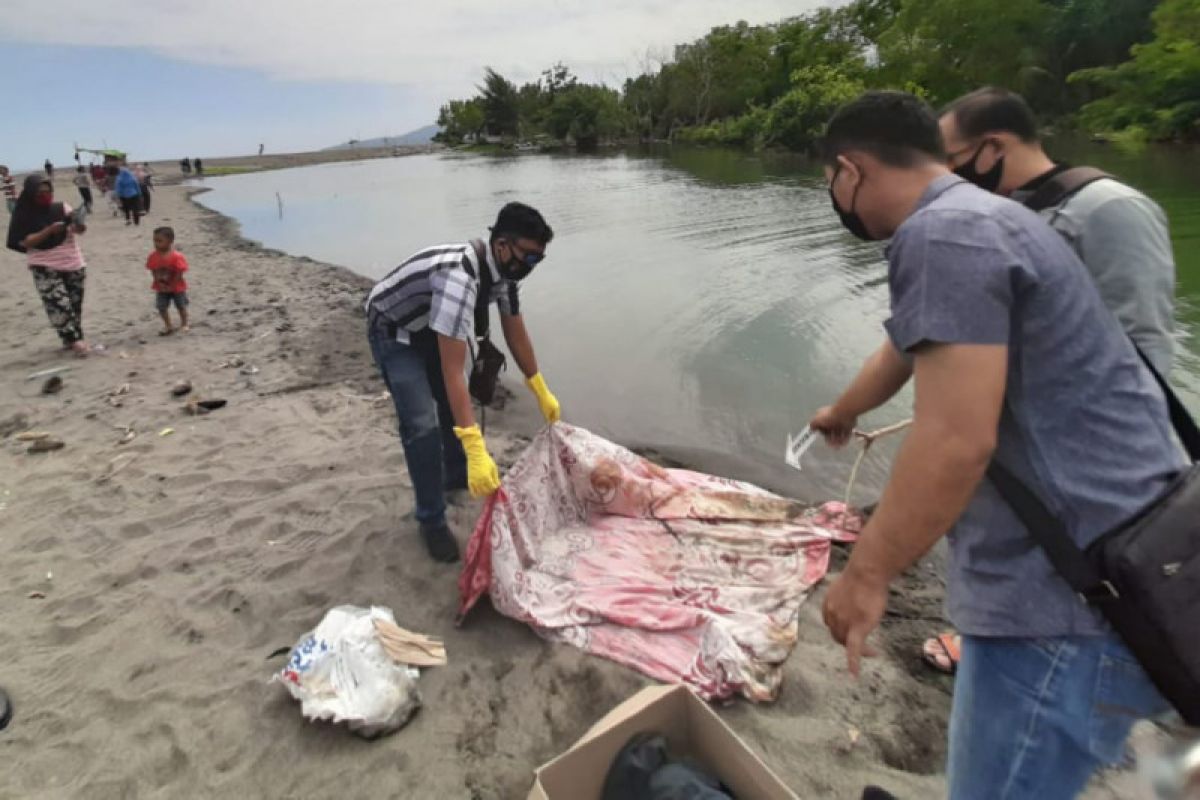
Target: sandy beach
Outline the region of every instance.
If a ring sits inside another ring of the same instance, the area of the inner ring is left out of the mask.
[[[105,350],[81,361],[62,353],[19,255],[5,251],[0,262],[10,281],[0,301],[0,486],[1,684],[12,694],[17,716],[0,738],[0,798],[524,798],[535,768],[567,747],[607,710],[648,682],[636,672],[545,641],[485,606],[455,629],[457,568],[431,563],[415,532],[408,478],[391,408],[368,352],[361,301],[369,282],[343,269],[259,248],[239,238],[235,224],[191,202],[192,187],[162,184],[141,227],[127,227],[100,203],[81,242],[88,262],[85,333]],[[951,682],[920,665],[919,641],[941,627],[941,580],[932,564],[922,564],[897,585],[880,640],[885,651],[856,683],[820,620],[820,588],[801,610],[800,641],[787,665],[782,695],[772,706],[732,702],[721,715],[801,797],[858,797],[864,785],[876,783],[902,797],[940,797]],[[445,637],[450,663],[420,677],[425,707],[400,733],[368,743],[333,725],[308,723],[283,688],[267,682],[283,661],[267,657],[311,629],[330,606],[389,605],[402,626]],[[178,246],[189,258],[193,332],[161,338],[145,263],[155,225],[174,225]],[[501,414],[489,415],[488,441],[503,470],[532,433]],[[170,389],[186,379],[200,397],[226,399],[229,405],[206,416],[189,416]],[[66,443],[58,452],[28,455],[15,433],[46,430]],[[464,544],[480,507],[465,499],[452,509],[451,523]],[[61,393],[44,395],[30,373],[66,366]],[[74,203],[78,195],[61,174],[58,197]],[[280,164],[243,160],[248,168],[305,163],[297,155]],[[513,380],[516,402],[532,402]],[[161,164],[159,182],[178,170]]]

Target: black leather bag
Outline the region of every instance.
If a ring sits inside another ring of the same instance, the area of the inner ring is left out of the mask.
[[[468,382],[468,389],[471,396],[484,407],[494,400],[500,373],[506,369],[507,357],[490,341],[490,310],[489,303],[493,281],[487,264],[483,241],[473,239],[472,243],[479,265],[479,287],[474,311],[476,344],[475,355]]]
[[[1200,462],[1200,430],[1170,387],[1143,355],[1144,361],[1165,393],[1174,428],[1194,464],[1183,471],[1163,494],[1131,520],[1101,536],[1083,551],[1074,543],[1064,526],[1032,491],[999,462],[993,461],[987,475],[1046,554],[1054,567],[1083,600],[1099,610],[1117,632],[1159,690],[1190,725],[1200,725],[1200,577]]]

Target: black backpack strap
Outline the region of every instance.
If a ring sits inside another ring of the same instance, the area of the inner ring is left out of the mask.
[[[484,339],[488,338],[490,326],[490,296],[494,284],[490,268],[487,261],[485,245],[481,239],[475,239],[470,242],[477,257],[479,268],[478,280],[479,284],[474,312],[475,324],[475,339]]]
[[[1175,431],[1189,456],[1193,462],[1200,462],[1200,428],[1169,384],[1154,366],[1146,355],[1134,344],[1135,349],[1161,389],[1165,397],[1171,421]]]
[[[1037,212],[1057,205],[1086,186],[1098,180],[1113,177],[1094,167],[1082,166],[1069,168],[1060,172],[1049,179],[1024,200],[1023,205]]]
[[[1115,591],[1103,578],[1098,568],[1075,543],[1062,523],[1024,483],[998,461],[993,460],[987,471],[988,478],[1015,513],[1036,543],[1041,547],[1056,570],[1078,595],[1092,603],[1116,596]]]

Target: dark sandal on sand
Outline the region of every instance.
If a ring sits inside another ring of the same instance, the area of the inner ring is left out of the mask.
[[[922,657],[926,664],[932,668],[944,674],[955,675],[961,656],[961,637],[955,632],[946,632],[925,641],[923,648]]]

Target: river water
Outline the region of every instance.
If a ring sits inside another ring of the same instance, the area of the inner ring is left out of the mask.
[[[420,247],[483,235],[501,204],[518,199],[540,209],[557,232],[546,261],[522,287],[523,307],[544,373],[563,404],[566,419],[625,444],[647,447],[705,469],[753,481],[807,501],[843,495],[853,454],[813,447],[800,473],[782,464],[786,434],[799,430],[815,409],[833,399],[881,340],[888,299],[882,245],[855,241],[838,226],[818,168],[800,159],[717,150],[673,150],[588,156],[525,155],[510,157],[440,154],[317,166],[208,179],[200,202],[239,221],[245,236],[271,247],[341,265],[377,278]],[[1064,155],[1076,163],[1091,163],[1119,174],[1160,201],[1171,217],[1179,270],[1178,309],[1180,343],[1175,376],[1189,406],[1200,404],[1200,274],[1200,158],[1164,149],[1127,157],[1111,149],[1076,145]],[[865,503],[883,483],[895,443],[884,443],[864,463],[855,497]],[[911,397],[907,392],[860,424],[872,429],[908,417]],[[517,425],[536,428],[536,407],[510,373]]]

